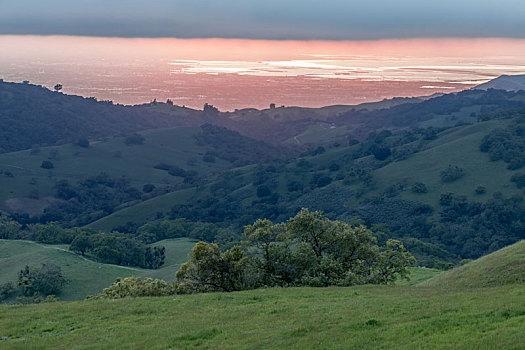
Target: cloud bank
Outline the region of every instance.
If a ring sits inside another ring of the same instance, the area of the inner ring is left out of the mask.
[[[82,1],[60,0],[0,0],[0,34],[82,35],[90,36],[203,38],[215,37],[226,38],[317,40],[357,40],[424,37],[494,37],[525,38],[525,3],[521,0],[500,0],[496,2],[484,0],[443,0],[439,1],[415,0],[376,0],[370,1],[358,0],[221,0],[153,0],[149,1],[129,0],[86,0]]]

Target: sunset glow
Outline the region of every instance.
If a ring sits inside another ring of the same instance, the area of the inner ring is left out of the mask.
[[[49,86],[59,83],[63,84],[65,93],[99,98],[125,104],[135,104],[170,98],[177,104],[200,108],[206,102],[214,104],[222,110],[250,107],[265,108],[271,103],[316,107],[334,104],[353,104],[398,96],[416,96],[442,92],[458,91],[487,81],[503,74],[525,74],[525,39],[420,39],[365,41],[280,41],[233,39],[141,39],[41,36],[0,36],[0,43],[3,53],[0,57],[0,77],[7,81],[29,80],[33,83]]]

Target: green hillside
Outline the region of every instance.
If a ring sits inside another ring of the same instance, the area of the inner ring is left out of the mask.
[[[146,348],[155,349],[178,348],[293,349],[313,348],[318,349],[383,349],[387,348],[448,349],[519,349],[525,347],[525,334],[522,329],[525,318],[525,304],[523,298],[523,269],[525,245],[522,241],[457,269],[438,275],[427,282],[412,285],[439,272],[431,269],[412,269],[415,279],[407,285],[312,288],[275,288],[229,293],[213,293],[151,298],[128,298],[116,300],[97,300],[49,303],[34,305],[0,305],[0,334],[2,349],[69,349]],[[163,242],[169,250],[180,249],[186,240]],[[179,261],[171,256],[168,265]],[[10,242],[14,244],[22,243],[34,247],[34,243]],[[56,247],[39,247],[56,251]]]
[[[469,288],[490,287],[517,284],[523,285],[525,282],[525,241],[521,241],[510,246],[504,248],[493,253],[459,267],[445,272],[420,284],[423,286],[454,288]]]
[[[0,284],[8,282],[16,282],[19,271],[23,269],[25,265],[39,266],[43,263],[52,263],[61,267],[63,274],[68,281],[66,285],[58,296],[61,300],[78,300],[90,295],[98,294],[112,283],[119,277],[136,276],[158,278],[170,281],[174,280],[176,272],[182,263],[187,260],[187,255],[196,241],[184,238],[160,241],[155,245],[163,245],[166,249],[166,262],[160,269],[151,270],[105,264],[86,259],[69,251],[66,245],[48,245],[27,241],[20,241],[0,240]]]
[[[428,193],[414,193],[408,188],[401,193],[401,197],[410,200],[422,201],[437,208],[440,194],[449,192],[465,196],[471,200],[485,200],[491,197],[494,192],[501,192],[508,196],[520,191],[510,183],[510,179],[515,172],[507,169],[507,165],[503,162],[491,162],[488,155],[480,152],[479,147],[484,136],[492,130],[506,126],[509,121],[489,121],[450,129],[440,134],[438,138],[425,146],[425,150],[412,155],[403,160],[393,162],[373,172],[376,188],[367,195],[373,196],[398,183],[406,183],[408,187],[418,182],[424,183],[428,189]],[[449,165],[457,165],[464,169],[465,175],[454,182],[444,183],[440,178],[440,172]],[[475,189],[479,186],[486,187],[486,192],[482,194],[476,194]]]
[[[175,205],[183,204],[192,198],[195,192],[195,188],[189,188],[168,193],[148,200],[118,211],[102,218],[86,226],[94,229],[109,232],[115,227],[121,226],[127,223],[133,223],[139,225],[143,224],[150,220],[153,220],[159,212],[165,215],[169,212],[169,209]]]
[[[4,349],[106,349],[111,348],[186,349],[190,348],[211,349],[396,349],[519,349],[525,347],[523,286],[511,286],[466,290],[418,287],[363,286],[357,287],[267,289],[226,294],[220,293],[190,295],[159,298],[140,298],[44,304],[28,306],[0,306],[0,346]]]
[[[205,146],[196,145],[194,136],[199,133],[200,127],[157,130],[143,133],[145,139],[143,144],[131,145],[126,145],[124,137],[117,138],[95,143],[86,149],[72,144],[4,154],[0,154],[0,169],[11,172],[12,176],[0,176],[0,199],[9,201],[4,204],[8,207],[16,202],[28,197],[32,191],[38,191],[38,197],[47,197],[54,194],[54,185],[57,180],[65,179],[73,183],[83,178],[94,176],[104,172],[113,177],[126,177],[132,185],[141,188],[145,183],[150,183],[156,186],[164,186],[173,185],[182,182],[183,178],[176,176],[170,176],[166,171],[153,168],[156,164],[163,163],[180,167],[186,170],[197,172],[200,176],[205,176],[212,172],[228,168],[232,165],[223,159],[216,159],[215,163],[209,163],[202,161],[202,155],[210,149]],[[49,160],[54,164],[54,169],[42,169],[41,165],[44,160]]]
[[[364,219],[367,225],[385,224],[396,237],[404,239],[409,249],[413,249],[424,266],[434,267],[437,260],[458,262],[463,258],[476,258],[523,238],[519,218],[523,210],[521,202],[522,188],[510,180],[522,169],[509,169],[508,161],[491,161],[491,155],[480,150],[483,138],[497,130],[502,130],[519,125],[517,119],[501,118],[441,129],[421,129],[398,134],[386,133],[380,144],[391,149],[391,155],[381,162],[372,155],[370,149],[377,146],[377,140],[369,139],[351,146],[334,145],[307,151],[298,158],[231,169],[208,178],[197,187],[167,194],[118,211],[91,224],[90,227],[107,231],[131,223],[138,225],[162,215],[164,219],[182,217],[194,222],[206,221],[232,227],[240,233],[243,227],[262,217],[281,222],[294,215],[302,207],[323,211],[329,216],[346,220]],[[445,182],[441,174],[450,167],[462,169],[461,177]],[[490,213],[505,211],[511,220],[506,227],[494,222],[496,216]],[[449,204],[442,202],[443,195],[452,198]],[[430,130],[434,133],[427,140],[426,131]],[[424,190],[414,190],[415,186],[422,186]]]

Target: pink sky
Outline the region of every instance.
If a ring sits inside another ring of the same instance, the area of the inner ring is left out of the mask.
[[[222,110],[248,107],[265,108],[271,103],[315,107],[336,104],[353,104],[398,96],[417,96],[462,90],[504,74],[525,74],[525,39],[421,39],[366,41],[284,41],[221,39],[135,39],[46,36],[0,36],[0,77],[8,81],[29,80],[33,83],[51,87],[58,83],[63,84],[65,93],[112,100],[119,103],[134,104],[171,98],[176,104],[199,108],[206,102],[216,105]]]

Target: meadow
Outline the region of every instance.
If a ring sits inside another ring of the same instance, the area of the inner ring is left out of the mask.
[[[76,300],[83,299],[89,295],[94,295],[99,293],[120,277],[135,276],[157,278],[172,282],[175,278],[175,273],[187,259],[187,255],[195,244],[194,240],[183,238],[159,241],[154,245],[163,245],[166,249],[166,262],[161,268],[153,270],[105,264],[86,258],[69,251],[67,245],[50,245],[27,241],[20,241],[0,240],[0,284],[8,282],[17,282],[18,272],[26,266],[39,266],[43,263],[52,263],[61,267],[67,282],[62,291],[56,296],[63,300]],[[14,296],[8,301],[14,301]]]
[[[522,270],[509,266],[522,266],[525,245],[523,241],[445,273],[432,269],[412,268],[412,281],[387,286],[369,285],[350,287],[304,288],[273,288],[230,293],[211,293],[152,298],[134,298],[47,303],[34,305],[0,305],[0,348],[5,349],[144,349],[283,349],[386,349],[521,349],[525,347],[525,289]],[[484,275],[489,282],[478,283],[480,269],[484,269]],[[502,266],[507,266],[505,278],[500,278]]]
[[[476,289],[403,286],[366,286],[354,287],[266,289],[226,294],[222,293],[150,298],[52,303],[27,306],[0,306],[0,346],[4,349],[144,349],[187,349],[191,348],[212,349],[364,349],[401,349],[486,349],[490,348],[519,349],[525,346],[524,322],[525,318],[524,285]]]

